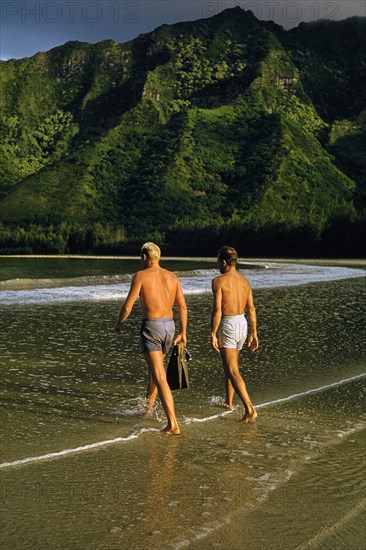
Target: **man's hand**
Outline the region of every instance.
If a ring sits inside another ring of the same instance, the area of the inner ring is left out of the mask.
[[[173,345],[182,344],[185,346],[186,346],[187,342],[186,334],[181,332],[182,333],[179,333],[173,342]]]
[[[259,346],[259,343],[257,335],[250,335],[248,341],[247,347],[253,352],[257,350]]]
[[[215,335],[211,335],[211,344],[213,349],[218,353],[220,352],[218,344],[217,336]]]

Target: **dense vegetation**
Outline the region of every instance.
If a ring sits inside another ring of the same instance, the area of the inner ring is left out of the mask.
[[[288,32],[273,23],[259,21],[250,13],[235,7],[209,19],[161,27],[124,45],[106,41],[95,45],[73,42],[30,58],[0,62],[0,247],[4,253],[134,252],[142,239],[156,239],[170,253],[214,253],[222,243],[231,242],[244,254],[319,255],[362,255],[361,239],[366,217],[366,111],[366,18],[353,18],[339,22],[324,21],[300,26]]]

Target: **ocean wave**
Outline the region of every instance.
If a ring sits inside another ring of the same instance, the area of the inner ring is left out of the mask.
[[[64,279],[16,279],[0,282],[0,304],[7,305],[22,304],[48,304],[66,302],[122,300],[127,296],[133,275],[128,273],[123,275],[87,276]],[[258,289],[296,286],[312,283],[327,282],[345,279],[365,277],[365,271],[361,269],[333,266],[319,266],[299,264],[288,264],[272,263],[267,265],[265,269],[251,271],[250,275],[246,273],[254,290]],[[199,269],[187,271],[177,271],[184,293],[188,295],[206,294],[211,292],[211,279],[220,273],[215,269]]]
[[[89,286],[108,284],[113,284],[121,282],[129,282],[132,280],[133,274],[126,274],[120,275],[93,276],[86,276],[67,278],[19,278],[1,281],[0,282],[0,291],[5,290],[31,290],[36,289],[66,287],[72,286],[76,287]]]
[[[179,271],[175,271],[175,274],[179,277],[197,277],[214,276],[220,273],[218,269],[195,269],[197,270]]]

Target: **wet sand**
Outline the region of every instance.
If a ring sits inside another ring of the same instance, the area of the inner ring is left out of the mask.
[[[105,550],[138,549],[146,545],[153,549],[211,549],[292,550],[296,548],[361,548],[364,537],[365,488],[363,470],[366,426],[365,403],[365,327],[364,278],[256,290],[255,296],[259,322],[260,349],[254,354],[242,351],[239,364],[258,414],[257,422],[246,426],[240,422],[244,410],[235,398],[233,412],[223,410],[224,383],[220,359],[209,348],[209,323],[212,300],[209,294],[187,296],[191,322],[188,337],[192,360],[189,365],[191,388],[173,394],[182,435],[171,439],[158,432],[166,425],[159,403],[150,419],[140,418],[147,380],[146,365],[139,351],[138,332],[141,313],[134,309],[122,337],[117,339],[111,328],[121,301],[33,304],[0,306],[3,327],[1,393],[2,436],[1,461],[2,492],[1,511],[3,524],[1,544],[7,550],[87,548]]]

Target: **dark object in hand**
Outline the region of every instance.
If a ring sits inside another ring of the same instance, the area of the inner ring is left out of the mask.
[[[189,381],[187,361],[191,359],[191,356],[182,343],[174,346],[170,357],[168,366],[167,371],[167,379],[169,386],[171,390],[189,388]]]

